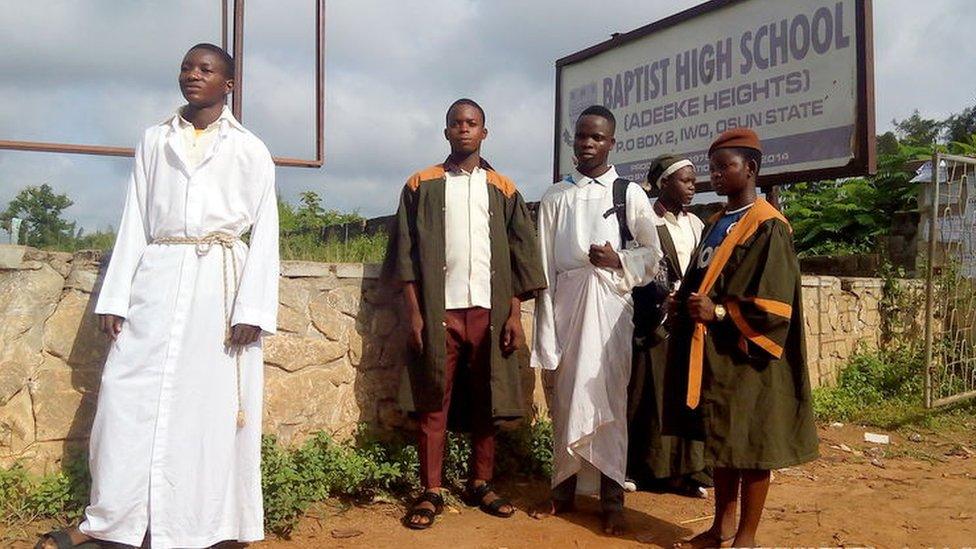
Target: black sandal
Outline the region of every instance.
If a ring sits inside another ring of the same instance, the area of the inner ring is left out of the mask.
[[[43,549],[46,541],[50,539],[55,542],[58,549],[98,549],[101,547],[97,542],[90,540],[77,545],[72,542],[67,529],[62,529],[49,532],[41,536],[41,539],[35,544],[34,549]]]
[[[403,519],[404,525],[412,529],[421,530],[430,528],[434,523],[435,517],[443,512],[444,504],[444,499],[439,493],[428,491],[424,491],[424,493],[415,500],[411,509]],[[430,509],[417,507],[424,502],[432,504],[435,508],[432,512]],[[426,522],[413,522],[414,517],[419,517],[426,520]]]
[[[470,506],[477,506],[484,512],[493,516],[504,518],[511,518],[515,513],[515,508],[509,500],[496,494],[496,499],[489,503],[484,503],[484,500],[487,495],[494,492],[493,486],[486,482],[479,486],[470,485],[466,488],[465,495],[465,501]],[[502,511],[501,508],[507,506],[511,509],[507,512]]]

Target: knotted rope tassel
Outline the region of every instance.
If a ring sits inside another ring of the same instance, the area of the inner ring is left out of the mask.
[[[197,256],[206,256],[214,245],[220,246],[221,251],[225,325],[225,345],[230,346],[232,328],[231,323],[231,307],[232,299],[236,300],[238,289],[238,276],[237,265],[231,252],[234,244],[240,240],[239,236],[219,231],[214,231],[202,237],[160,237],[153,240],[153,244],[195,245]],[[236,371],[237,427],[242,428],[245,424],[245,412],[243,406],[241,386],[241,348],[230,348],[234,355]],[[229,252],[233,275],[233,298],[231,298],[231,290],[227,280],[227,262]]]

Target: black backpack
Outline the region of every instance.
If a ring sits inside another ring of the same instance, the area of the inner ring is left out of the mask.
[[[665,317],[664,305],[669,289],[654,281],[650,281],[647,285],[634,288],[632,294],[634,309],[634,335],[638,338],[652,336],[662,324]],[[605,213],[604,217],[615,214],[617,218],[619,228],[621,249],[625,249],[634,238],[629,228],[626,213],[626,194],[630,182],[622,178],[618,178],[613,182],[612,191],[613,207]],[[680,274],[669,273],[666,279],[680,278]],[[670,272],[671,267],[669,262],[662,262]]]

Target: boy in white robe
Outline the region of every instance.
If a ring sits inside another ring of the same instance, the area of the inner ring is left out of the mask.
[[[147,539],[151,547],[208,547],[224,540],[253,541],[263,539],[263,512],[260,472],[260,446],[263,382],[262,334],[275,333],[279,270],[277,205],[272,157],[263,143],[234,119],[224,101],[234,84],[234,61],[223,49],[207,43],[190,48],[183,60],[178,81],[188,104],[167,121],[148,129],[138,147],[118,236],[95,309],[103,329],[113,340],[102,376],[97,410],[90,439],[91,502],[79,527],[47,534],[37,545],[44,548],[85,547],[97,540],[139,547]],[[240,239],[250,229],[249,246]]]
[[[534,515],[540,518],[573,510],[575,492],[594,493],[599,484],[604,531],[610,535],[623,533],[623,492],[627,455],[627,390],[631,367],[633,305],[630,290],[651,281],[657,270],[661,254],[651,202],[638,184],[619,179],[615,169],[606,162],[614,144],[615,119],[610,111],[600,105],[585,109],[576,123],[574,144],[577,172],[549,188],[541,200],[539,211],[539,236],[548,286],[537,298],[532,366],[555,371],[555,389],[551,408],[554,424],[554,467],[552,501]],[[625,191],[623,203],[615,203],[613,187],[622,185]]]

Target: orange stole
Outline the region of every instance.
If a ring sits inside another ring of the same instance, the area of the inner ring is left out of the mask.
[[[788,223],[785,217],[763,198],[758,198],[754,204],[726,237],[716,251],[697,292],[701,295],[708,295],[736,247],[752,237],[760,225],[766,221],[775,218]],[[691,340],[686,405],[694,410],[700,404],[705,339],[707,328],[704,323],[696,322]],[[733,309],[738,314],[737,304],[730,303],[730,313]]]

